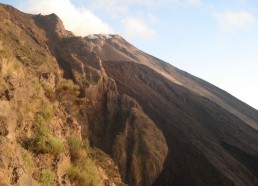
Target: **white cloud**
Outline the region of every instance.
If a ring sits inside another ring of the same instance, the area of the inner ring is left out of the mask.
[[[99,6],[100,7],[105,7],[121,5],[127,6],[128,5],[134,5],[151,6],[156,6],[170,4],[188,3],[189,4],[199,4],[203,1],[201,0],[91,0],[91,3]]]
[[[244,11],[237,12],[227,11],[228,12],[220,13],[214,13],[214,16],[217,20],[222,29],[227,32],[231,32],[237,29],[242,28],[248,28],[254,25],[256,21],[256,19],[253,15],[248,12]]]
[[[131,16],[133,11],[135,7],[140,6],[144,8],[150,7],[165,6],[178,4],[183,4],[196,5],[201,3],[201,0],[91,0],[86,3],[82,3],[86,7],[82,8],[79,8],[72,4],[70,0],[24,0],[20,8],[24,11],[31,13],[38,14],[49,14],[54,13],[58,15],[62,20],[67,30],[69,30],[73,32],[77,35],[83,36],[91,34],[102,33],[114,33],[114,30],[108,24],[103,21],[93,13],[93,10],[100,11],[100,12],[104,10],[110,15],[119,19],[116,21],[118,22],[122,20],[122,27],[123,27],[125,36],[129,38],[141,38],[149,40],[154,37],[157,33],[153,29],[148,26],[149,25],[157,24],[159,21],[157,17],[150,13],[144,14],[141,12],[138,13],[138,18]],[[150,11],[144,9],[148,12]]]
[[[73,32],[77,35],[84,36],[91,34],[100,33],[112,33],[114,32],[112,28],[106,23],[92,13],[92,12],[85,8],[77,8],[68,0],[27,0],[26,2],[22,4],[21,9],[30,13],[34,13],[39,14],[37,13],[48,14],[54,13],[56,14],[61,18],[67,30],[69,30]]]
[[[124,14],[127,14],[131,12],[135,7],[136,6],[140,7],[139,6],[147,8],[153,8],[163,6],[170,6],[186,4],[189,5],[200,5],[202,2],[202,0],[90,0],[89,2],[89,6],[93,9],[97,11],[101,10],[100,9],[105,11],[112,15],[114,17],[118,17]]]
[[[139,18],[133,17],[127,17],[127,18],[123,20],[124,33],[125,37],[129,38],[130,39],[141,38],[139,39],[152,40],[154,37],[155,39],[156,33],[157,35],[156,31],[150,28],[146,25],[145,25],[144,21],[140,20]]]
[[[177,2],[182,0],[91,0],[91,3],[99,6],[102,7],[119,6],[137,5],[149,6],[156,5],[161,5],[165,3],[172,3]]]
[[[89,7],[94,10],[97,11],[104,11],[116,18],[121,18],[119,17],[127,15],[131,14],[131,12],[135,7],[136,6],[149,7],[160,6],[170,1],[168,0],[90,0]],[[176,2],[179,0],[171,0],[171,2],[177,1]]]

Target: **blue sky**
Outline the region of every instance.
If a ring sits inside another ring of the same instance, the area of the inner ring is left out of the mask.
[[[258,109],[258,0],[144,0],[36,0],[5,0],[0,2],[13,5],[25,12],[46,14],[54,12],[62,18],[67,29],[71,30],[78,35],[83,36],[94,33],[117,33],[121,35],[138,48],[159,58],[179,68],[210,82],[223,89],[257,109]]]

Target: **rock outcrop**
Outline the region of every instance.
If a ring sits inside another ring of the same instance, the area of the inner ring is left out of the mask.
[[[123,180],[131,185],[151,185],[161,172],[167,153],[167,148],[165,138],[155,124],[144,112],[136,101],[128,96],[119,94],[116,87],[116,83],[113,79],[108,77],[102,65],[102,61],[93,49],[92,43],[65,30],[61,20],[54,14],[46,16],[25,14],[9,6],[1,5],[1,16],[0,24],[6,26],[1,26],[1,95],[1,136],[9,141],[6,145],[12,147],[9,155],[4,153],[5,163],[14,166],[13,170],[9,172],[4,165],[1,169],[0,176],[8,177],[6,184],[29,185],[34,185],[38,182],[42,184],[77,185],[89,185],[88,179],[76,170],[83,172],[84,167],[79,164],[89,163],[84,166],[92,166],[88,161],[95,162],[96,170],[93,166],[88,174],[91,174],[92,184],[115,185],[121,185]],[[85,148],[83,144],[77,155],[73,155],[73,146],[88,138],[92,147]],[[22,158],[14,156],[17,160],[7,160],[6,158],[14,152],[21,153]],[[108,158],[108,155],[96,149],[101,149],[110,155],[113,159]],[[156,138],[155,143],[150,143],[150,138]],[[106,166],[105,160],[111,162]],[[22,172],[16,167],[21,167]]]

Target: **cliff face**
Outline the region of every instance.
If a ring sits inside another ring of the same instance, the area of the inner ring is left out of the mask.
[[[0,4],[0,142],[2,146],[0,160],[0,184],[5,185],[72,185],[122,185],[126,184],[139,186],[156,185],[258,185],[258,112],[225,92],[202,80],[192,76],[162,61],[139,50],[117,35],[93,35],[85,37],[76,37],[70,32],[65,30],[61,20],[54,14],[45,16],[25,14],[9,6]]]
[[[1,97],[1,128],[2,144],[7,145],[2,151],[3,165],[0,174],[4,181],[0,184],[33,185],[39,184],[84,185],[123,185],[121,179],[132,185],[151,185],[161,172],[167,153],[167,146],[163,135],[152,120],[146,115],[139,104],[131,97],[119,94],[114,80],[107,76],[101,60],[97,54],[92,49],[92,43],[81,37],[75,37],[63,27],[62,21],[54,14],[46,16],[25,14],[9,6],[1,5]],[[84,139],[88,139],[92,147],[88,146]],[[14,152],[18,154],[11,160],[11,156]],[[95,148],[103,149],[108,155]],[[27,161],[34,165],[25,166]],[[21,152],[26,155],[20,157]],[[155,142],[150,141],[155,138]]]

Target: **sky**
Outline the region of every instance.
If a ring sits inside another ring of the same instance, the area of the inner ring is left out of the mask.
[[[138,48],[167,62],[179,68],[203,79],[219,87],[257,109],[258,109],[258,0],[148,0],[35,0],[2,0],[1,3],[10,4],[25,12],[39,14],[39,13],[46,14],[55,13],[62,19],[67,30],[70,30],[80,36],[84,36],[95,33],[112,34],[119,34]]]

